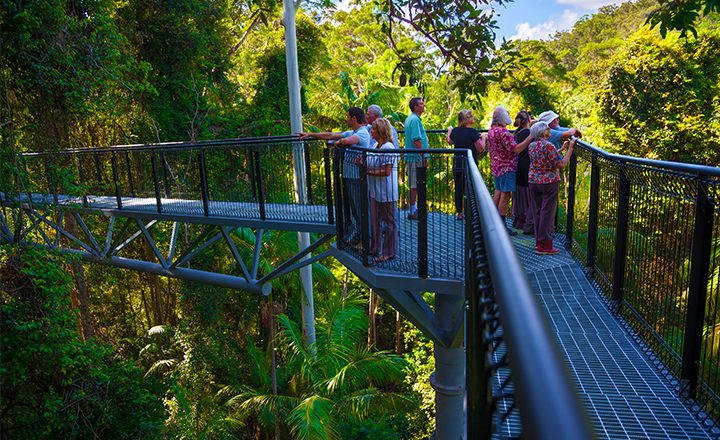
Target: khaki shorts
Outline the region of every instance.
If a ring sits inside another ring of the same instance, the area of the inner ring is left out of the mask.
[[[408,183],[410,189],[417,189],[417,169],[421,164],[421,162],[406,162],[406,167],[408,175]]]

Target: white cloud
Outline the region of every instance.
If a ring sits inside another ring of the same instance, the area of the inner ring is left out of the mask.
[[[570,29],[581,16],[573,10],[565,9],[560,17],[535,25],[531,26],[529,22],[526,22],[516,25],[516,34],[509,38],[512,40],[517,39],[525,40],[532,39],[546,39],[553,36],[556,32]],[[560,0],[563,1],[572,1],[570,0]]]
[[[555,0],[556,3],[559,4],[571,5],[585,9],[596,10],[603,6],[614,4],[619,4],[623,1],[613,0]]]

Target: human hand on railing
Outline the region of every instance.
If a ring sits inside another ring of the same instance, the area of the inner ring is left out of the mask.
[[[300,139],[303,140],[308,139],[313,137],[312,134],[312,133],[303,132],[299,132],[297,133]]]

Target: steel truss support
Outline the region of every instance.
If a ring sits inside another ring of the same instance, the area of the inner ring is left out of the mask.
[[[184,243],[180,233],[189,225],[176,221],[172,222],[172,231],[168,238],[166,233],[154,232],[161,225],[158,220],[147,221],[137,218],[121,218],[74,211],[54,210],[43,212],[26,205],[22,207],[7,208],[0,213],[0,242],[42,246],[57,251],[78,256],[86,260],[138,271],[247,291],[264,295],[270,295],[272,280],[298,269],[309,265],[329,255],[329,250],[307,259],[313,251],[330,242],[334,235],[323,235],[308,247],[300,251],[266,274],[258,274],[263,246],[264,229],[254,230],[254,242],[246,243],[246,256],[252,260],[248,266],[237,246],[236,238],[239,228],[220,225],[193,225],[202,228],[199,234],[193,234],[194,238]],[[191,261],[212,248],[213,252],[226,252],[232,256],[238,274],[225,274],[190,268]],[[131,247],[138,239],[150,249],[155,261],[145,261],[128,256]],[[107,231],[103,240],[97,239],[86,221],[91,216],[96,228],[98,220],[107,222],[99,227]],[[77,225],[77,233],[69,232],[64,218],[70,215]],[[11,225],[18,233],[12,233]]]

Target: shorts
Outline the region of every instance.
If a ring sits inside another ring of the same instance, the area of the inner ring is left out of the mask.
[[[516,172],[507,172],[499,177],[495,177],[494,180],[495,190],[502,192],[512,192],[516,191]]]
[[[408,175],[408,180],[409,188],[413,189],[417,189],[417,169],[421,164],[421,162],[407,162],[406,167]]]

